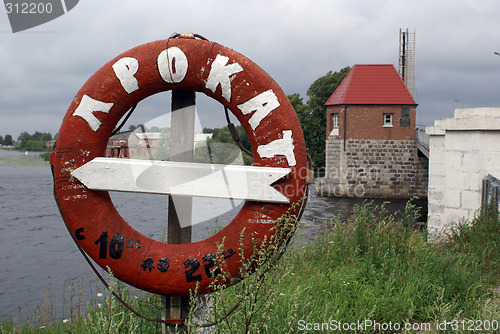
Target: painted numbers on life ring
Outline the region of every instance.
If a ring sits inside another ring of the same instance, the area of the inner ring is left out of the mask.
[[[202,274],[196,274],[200,267],[200,262],[195,258],[191,258],[184,261],[183,263],[186,270],[185,273],[187,283],[196,282],[202,280]],[[212,268],[215,267],[217,258],[216,254],[209,253],[202,256],[202,261],[205,263],[203,267],[207,278],[211,278],[217,276],[221,274],[221,270],[217,268],[212,273]],[[233,249],[228,249],[228,251],[223,251],[222,254],[224,260],[232,257],[235,253]]]
[[[121,233],[117,233],[113,236],[108,245],[108,231],[103,231],[100,236],[95,242],[96,245],[99,245],[99,259],[106,259],[108,254],[113,259],[117,259],[121,258],[123,252],[124,246],[124,242],[125,238]]]
[[[195,258],[190,258],[182,262],[183,263],[185,271],[186,282],[188,283],[201,281],[203,277],[203,272],[198,272],[201,266],[200,261]],[[218,268],[214,270],[211,268],[215,267],[217,258],[216,254],[208,253],[202,257],[204,273],[208,279],[221,274],[221,270]],[[166,257],[162,257],[156,264],[156,269],[163,273],[167,272],[169,268],[169,262]],[[150,256],[141,263],[142,270],[152,272],[155,268],[155,262]],[[227,251],[223,251],[222,254],[223,259],[227,259],[233,256],[235,253],[232,248]]]
[[[109,242],[108,232],[104,230],[94,244],[99,246],[99,259],[107,259],[108,255],[111,259],[119,260],[124,252],[125,238],[121,233],[116,233]],[[183,262],[185,269],[186,283],[202,281],[202,274],[197,273],[201,266],[199,260],[195,258],[190,258]],[[221,274],[221,269],[211,270],[216,265],[217,255],[212,253],[207,253],[202,257],[204,273],[208,279]],[[169,261],[167,257],[161,257],[156,264],[156,268],[162,273],[167,272],[170,266]],[[155,268],[155,262],[149,255],[141,265],[142,270],[152,272]],[[78,228],[74,233],[76,240],[85,240],[84,228]],[[221,253],[223,260],[227,259],[235,255],[234,249],[229,249]],[[140,240],[129,239],[127,243],[135,245],[126,247],[140,249]]]

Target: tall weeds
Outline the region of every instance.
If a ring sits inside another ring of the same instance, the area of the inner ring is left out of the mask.
[[[499,216],[491,205],[469,222],[459,221],[447,238],[435,243],[427,243],[426,232],[417,224],[418,208],[409,201],[404,211],[396,215],[388,212],[384,206],[377,206],[368,201],[354,208],[351,218],[347,221],[333,220],[327,223],[317,240],[306,243],[290,239],[297,223],[294,216],[285,216],[280,220],[276,236],[264,241],[265,249],[256,244],[253,256],[243,255],[241,281],[235,285],[223,280],[224,275],[215,281],[212,311],[207,319],[187,318],[188,333],[195,333],[202,324],[213,324],[214,333],[303,333],[302,323],[330,324],[347,323],[368,320],[380,323],[406,323],[415,324],[476,319],[500,322],[499,269]],[[51,333],[65,333],[65,329],[73,333],[159,333],[159,325],[146,322],[132,315],[108,296],[105,301],[91,304],[84,317],[65,324],[59,322],[52,325]],[[113,285],[132,305],[158,317],[158,298],[150,295],[137,298],[117,282]],[[22,328],[8,320],[0,323],[0,333],[36,333],[49,332],[38,327]],[[223,257],[219,253],[216,269],[223,271]],[[382,330],[366,329],[358,332],[385,332]]]
[[[456,252],[469,256],[491,280],[497,280],[500,276],[500,224],[499,213],[497,209],[497,203],[492,201],[479,211],[471,222],[463,220],[459,221],[451,230],[449,234],[442,244]]]

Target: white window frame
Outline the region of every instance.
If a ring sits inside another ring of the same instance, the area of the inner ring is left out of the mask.
[[[393,127],[393,114],[391,113],[384,113],[383,116],[383,127]]]
[[[340,122],[339,113],[336,113],[332,114],[332,124],[333,124],[331,133],[329,134],[337,136],[339,135],[339,128]]]
[[[338,129],[339,127],[340,122],[339,113],[336,113],[332,114],[333,127],[334,129]]]

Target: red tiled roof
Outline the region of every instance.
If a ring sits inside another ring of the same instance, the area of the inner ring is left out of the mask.
[[[325,104],[326,106],[331,105],[360,104],[395,105],[417,105],[405,84],[393,65],[355,65],[350,71]]]

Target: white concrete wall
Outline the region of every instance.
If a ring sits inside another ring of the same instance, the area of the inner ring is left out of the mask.
[[[462,219],[471,220],[481,204],[482,180],[486,175],[490,174],[500,179],[500,108],[474,108],[472,109],[456,109],[453,118],[437,120],[434,125],[426,128],[426,133],[430,135],[429,175],[428,198],[428,228],[431,239],[440,238],[455,223]]]

